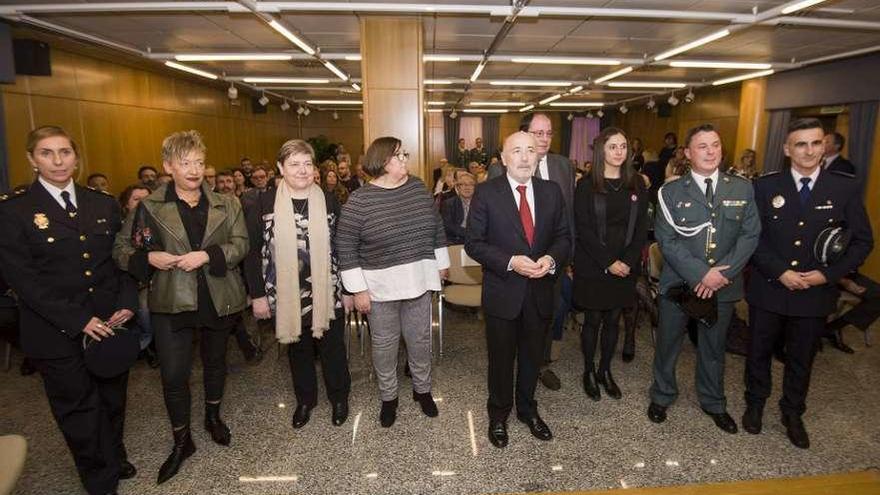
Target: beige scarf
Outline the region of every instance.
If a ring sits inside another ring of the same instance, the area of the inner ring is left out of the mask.
[[[302,331],[298,243],[291,189],[285,182],[281,180],[276,194],[274,208],[274,258],[276,273],[276,337],[280,343],[298,342]],[[312,334],[314,338],[321,338],[325,330],[329,329],[329,321],[334,318],[334,296],[331,282],[329,229],[327,221],[327,212],[325,194],[317,184],[311,184],[308,196],[308,235],[310,243],[310,249],[312,293]]]

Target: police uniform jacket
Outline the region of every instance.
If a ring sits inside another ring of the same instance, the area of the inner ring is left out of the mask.
[[[0,202],[0,265],[7,282],[18,296],[20,307],[21,346],[26,355],[35,358],[60,358],[74,355],[82,350],[82,330],[92,317],[106,319],[119,309],[137,310],[138,301],[135,281],[116,267],[111,255],[115,235],[120,227],[120,208],[113,196],[75,185],[77,209],[75,216],[70,215],[37,180],[27,191]]]
[[[761,238],[752,260],[755,270],[750,276],[747,297],[749,303],[763,309],[785,315],[807,317],[822,317],[834,312],[838,295],[836,284],[838,280],[861,265],[873,247],[871,227],[863,205],[861,188],[853,176],[844,172],[823,170],[819,173],[806,206],[801,206],[799,192],[789,168],[766,174],[754,181],[755,196],[763,226]],[[845,224],[852,234],[848,250],[838,261],[828,266],[821,266],[813,254],[814,241],[824,228]],[[829,283],[803,290],[790,291],[777,278],[788,269],[800,272],[818,270],[824,274]]]
[[[708,222],[712,223],[692,237],[681,235],[669,224],[661,210],[657,210],[655,222],[655,236],[660,246],[663,257],[663,267],[660,280],[660,291],[663,295],[671,288],[686,284],[691,290],[699,283],[712,266],[730,265],[722,274],[732,282],[717,293],[718,302],[731,302],[743,298],[742,271],[756,247],[761,230],[761,226],[751,184],[741,177],[719,173],[713,203],[709,204],[704,194],[690,173],[666,184],[659,190],[658,201],[664,202],[673,222],[679,227],[694,228]]]

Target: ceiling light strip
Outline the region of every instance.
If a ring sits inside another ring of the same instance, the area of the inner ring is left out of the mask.
[[[330,61],[323,61],[323,65],[329,70],[339,77],[342,81],[349,81],[349,75],[343,72]]]
[[[629,73],[635,69],[631,66],[630,66],[608,74],[595,80],[595,84],[600,84],[615,78]]]
[[[749,73],[738,76],[722,79],[717,80],[711,83],[713,86],[717,86],[740,81],[756,78],[768,76],[774,73],[774,70],[764,70],[766,71],[761,71]]]
[[[163,64],[169,67],[186,72],[206,78],[214,80],[218,79],[218,76],[212,73],[205,71],[200,70],[186,65],[171,61],[167,61]]]
[[[428,54],[423,56],[423,62],[457,62],[461,61],[461,57],[457,56],[449,55],[436,55]]]
[[[615,81],[606,84],[611,87],[649,88],[684,88],[689,84],[682,82],[673,82],[651,81]]]
[[[669,62],[669,66],[680,68],[705,68],[728,69],[740,69],[763,70],[772,68],[774,64],[768,63],[729,62],[719,61],[680,60]]]
[[[552,107],[601,107],[605,106],[605,103],[601,102],[555,102],[548,104]]]
[[[570,65],[608,65],[613,66],[621,64],[621,61],[616,59],[593,58],[575,57],[515,57],[510,59],[511,62],[525,64],[547,64]]]
[[[275,19],[271,19],[268,23],[270,26],[309,55],[313,55],[316,53],[314,48],[304,41]]]
[[[361,105],[363,102],[360,100],[306,100],[306,103],[316,105]]]
[[[562,94],[557,94],[552,96],[551,96],[539,101],[538,105],[544,105],[548,103],[556,100],[562,97]]]
[[[246,77],[241,80],[248,83],[279,84],[326,84],[330,82],[330,80],[325,78],[307,78],[285,77]],[[227,78],[230,80],[234,80],[237,78]]]
[[[568,87],[572,85],[572,83],[567,81],[539,80],[490,80],[488,84],[495,86],[534,86],[557,87]]]
[[[509,111],[506,109],[499,109],[495,108],[493,109],[487,108],[479,109],[471,108],[467,108],[462,110],[462,112],[467,113],[506,113]]]
[[[685,44],[662,53],[654,57],[654,61],[660,61],[701,46],[711,42],[728,36],[731,32],[727,29],[724,29]]]
[[[284,53],[218,53],[216,54],[178,54],[173,56],[175,60],[183,62],[199,62],[222,61],[288,61],[293,59],[293,55]]]
[[[525,103],[520,102],[502,101],[473,101],[468,104],[470,106],[486,106],[509,107],[516,107],[521,106]]]
[[[427,85],[449,85],[453,84],[453,80],[433,79],[427,79],[422,82]]]
[[[530,104],[519,109],[519,112],[525,112],[531,110],[535,108],[535,106],[534,104]]]
[[[807,8],[823,2],[827,0],[803,0],[801,1],[795,2],[787,6],[782,8],[781,13],[787,15]]]
[[[486,65],[486,62],[480,62],[474,71],[469,80],[472,83],[477,80],[480,75],[484,69]]]

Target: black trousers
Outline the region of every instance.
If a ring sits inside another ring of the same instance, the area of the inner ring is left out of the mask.
[[[584,358],[585,372],[595,370],[595,355],[601,332],[601,353],[598,372],[609,371],[611,361],[615,352],[619,333],[620,307],[609,310],[586,310],[585,319],[582,329],[581,340],[581,347]]]
[[[152,318],[157,353],[159,359],[165,405],[173,428],[177,429],[190,424],[191,397],[189,387],[189,382],[192,366],[192,351],[194,334],[198,331],[200,351],[203,368],[204,396],[206,402],[216,402],[222,400],[226,374],[226,356],[227,344],[230,333],[229,329],[185,328],[175,330],[168,315],[153,313]]]
[[[82,484],[90,495],[95,495],[116,492],[120,461],[126,458],[123,437],[128,377],[128,373],[109,379],[95,377],[86,369],[82,354],[54,359],[30,359],[32,365],[40,372],[53,415],[73,456]]]
[[[746,367],[746,386],[745,399],[748,405],[755,407],[762,408],[770,395],[772,387],[771,369],[772,359],[775,344],[778,339],[784,339],[786,354],[783,381],[783,392],[779,403],[782,414],[800,416],[806,411],[806,397],[808,392],[812,367],[819,341],[825,330],[825,317],[802,317],[788,316],[764,310],[750,304],[749,309],[749,322],[751,338]]]
[[[351,381],[344,342],[344,317],[337,316],[336,320],[331,320],[329,328],[319,340],[313,337],[311,327],[303,327],[299,341],[288,345],[288,354],[297,404],[313,407],[317,404],[317,376],[315,368],[315,347],[318,347],[326,391],[331,403],[346,402],[350,393]]]
[[[545,340],[550,332],[550,319],[542,317],[531,294],[531,288],[527,291],[521,312],[514,320],[508,320],[486,315],[486,329],[488,360],[488,385],[489,395],[487,406],[489,418],[494,421],[506,421],[514,402],[514,363],[516,360],[516,389],[515,396],[517,415],[529,417],[537,414],[537,403],[534,398],[539,368],[543,361]]]

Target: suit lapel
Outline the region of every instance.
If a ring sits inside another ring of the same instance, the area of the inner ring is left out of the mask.
[[[219,203],[214,203],[213,198],[208,192],[203,191],[203,194],[208,194],[209,205],[205,233],[203,237],[203,246],[208,244],[211,235],[220,227],[227,217],[227,213],[225,207]]]

